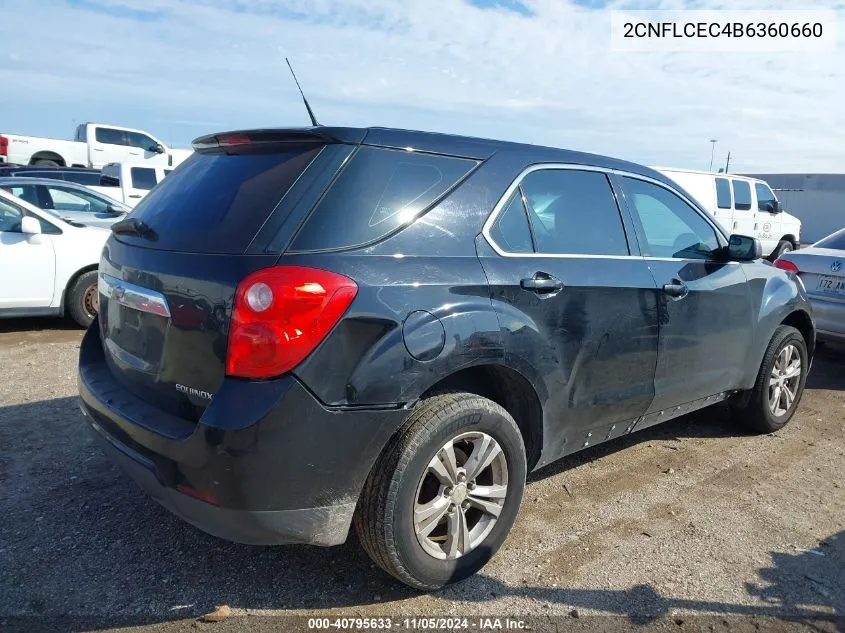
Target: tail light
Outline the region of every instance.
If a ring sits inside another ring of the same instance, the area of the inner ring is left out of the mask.
[[[800,272],[798,267],[793,262],[783,259],[779,258],[774,261],[774,266],[783,270],[790,271],[796,273]]]
[[[0,135],[0,156],[8,156],[8,138],[4,136]]]
[[[229,336],[226,369],[228,375],[250,378],[266,378],[278,376],[291,370],[309,355],[336,324],[355,298],[358,288],[354,281],[339,274],[312,268],[289,266],[279,266],[256,271],[241,281],[236,292]]]

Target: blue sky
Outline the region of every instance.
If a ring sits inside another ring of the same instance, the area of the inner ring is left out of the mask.
[[[451,132],[540,143],[612,155],[648,164],[708,168],[711,138],[717,138],[716,161],[721,165],[729,149],[734,170],[845,172],[845,56],[841,43],[835,53],[626,53],[610,51],[609,11],[614,8],[833,8],[845,16],[845,2],[679,0],[0,0],[0,83],[0,132],[70,138],[76,122],[97,121],[145,129],[168,143],[183,147],[202,133],[247,127],[306,125],[307,117],[281,57],[289,55],[321,123],[340,125],[381,125]]]

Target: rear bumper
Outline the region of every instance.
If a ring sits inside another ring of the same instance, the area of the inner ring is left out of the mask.
[[[302,543],[327,546],[345,542],[360,491],[372,465],[389,438],[400,426],[408,412],[400,409],[327,410],[294,378],[255,382],[226,379],[198,423],[175,417],[134,396],[117,382],[106,364],[96,323],[85,335],[80,352],[79,379],[80,405],[94,438],[107,456],[158,502],[188,522],[213,535],[233,541],[260,545]]]
[[[814,295],[810,295],[810,299],[813,307],[813,312],[817,330],[817,338],[821,340],[826,340],[845,341],[845,302],[826,300]]]

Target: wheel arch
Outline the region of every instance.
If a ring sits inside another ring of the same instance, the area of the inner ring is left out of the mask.
[[[97,271],[98,267],[98,264],[89,264],[79,269],[70,276],[62,291],[60,306],[62,317],[66,312],[66,303],[69,291],[76,281],[84,274],[88,272]]]
[[[34,166],[38,160],[53,160],[63,167],[67,166],[67,161],[59,154],[53,151],[44,150],[34,153],[30,158],[29,165]]]
[[[781,325],[786,325],[794,327],[800,332],[806,344],[809,357],[812,359],[815,350],[816,342],[816,336],[814,323],[811,317],[806,311],[798,309],[793,311],[781,321]]]
[[[532,470],[540,460],[543,446],[543,408],[536,389],[526,377],[516,370],[501,364],[483,364],[460,369],[442,378],[425,390],[420,399],[441,391],[454,390],[467,392],[490,399],[505,408],[514,419],[522,435],[525,446],[528,471]]]

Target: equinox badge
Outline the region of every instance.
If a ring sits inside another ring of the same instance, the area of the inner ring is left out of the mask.
[[[210,392],[187,386],[177,383],[175,386],[177,391],[190,395],[196,396],[204,399],[211,400],[213,396]]]

